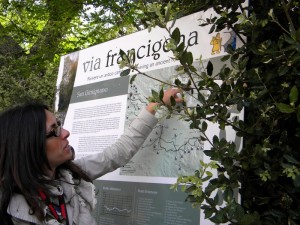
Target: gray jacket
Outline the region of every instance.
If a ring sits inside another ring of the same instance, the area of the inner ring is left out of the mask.
[[[96,154],[87,156],[74,161],[78,165],[94,180],[109,172],[110,172],[126,164],[139,149],[158,121],[151,113],[144,109],[135,120],[133,120],[129,127],[117,142],[110,147],[106,148],[103,152]],[[64,170],[60,172],[62,178],[58,181],[54,182],[53,186],[49,186],[49,189],[54,196],[57,196],[63,193],[65,199],[69,221],[69,225],[95,225],[97,224],[91,213],[96,204],[95,189],[94,185],[88,182],[81,181],[79,185],[71,185],[76,182],[69,171]],[[60,225],[60,223],[51,216],[47,207],[44,208],[44,213],[47,218],[43,221],[39,221],[36,216],[30,214],[30,208],[25,199],[21,194],[14,194],[11,200],[7,210],[11,216],[15,225],[27,225],[31,224],[46,225]]]

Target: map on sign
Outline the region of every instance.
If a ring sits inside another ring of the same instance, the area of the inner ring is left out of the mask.
[[[162,119],[157,125],[147,139],[142,147],[129,163],[120,169],[120,175],[148,176],[167,177],[176,177],[179,175],[183,175],[192,174],[199,166],[200,160],[203,160],[203,154],[204,144],[200,140],[201,133],[196,129],[190,129],[190,123],[182,119],[179,113],[174,115],[174,113],[170,119]],[[146,97],[151,96],[151,90],[159,91],[161,87],[162,83],[156,80],[163,81],[172,85],[177,77],[175,67],[169,67],[149,72],[146,74],[155,79],[149,78],[140,74],[135,78],[134,82],[130,84],[127,107],[126,120],[126,125],[127,127],[134,117],[135,118],[141,109],[145,107],[148,101]],[[184,98],[189,106],[200,104],[197,100],[190,95],[186,94]]]

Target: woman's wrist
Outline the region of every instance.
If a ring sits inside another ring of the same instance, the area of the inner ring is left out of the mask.
[[[151,102],[147,105],[146,109],[147,111],[154,115],[155,114],[157,109],[161,104],[156,102]]]

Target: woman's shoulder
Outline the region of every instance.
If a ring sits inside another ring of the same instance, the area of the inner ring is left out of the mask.
[[[39,224],[39,222],[37,218],[33,215],[32,210],[28,204],[25,198],[22,194],[14,194],[11,199],[9,204],[8,207],[7,211],[11,216],[21,220],[31,222],[29,223],[34,223]]]
[[[18,209],[20,207],[30,208],[25,198],[22,194],[18,194],[14,193],[12,197],[9,204],[8,208],[10,211],[13,210]]]

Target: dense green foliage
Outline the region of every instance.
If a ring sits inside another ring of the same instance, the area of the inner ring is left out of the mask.
[[[27,99],[37,98],[43,101],[52,108],[56,91],[55,85],[58,72],[59,56],[66,54],[128,34],[143,28],[143,24],[140,18],[142,14],[137,4],[130,1],[91,0],[87,1],[81,0],[76,1],[70,0],[12,0],[8,1],[4,0],[0,2],[0,109],[3,109],[19,101],[23,101]]]
[[[197,71],[193,65],[193,56],[183,45],[180,40],[180,32],[177,28],[170,29],[165,22],[172,18],[176,18],[176,10],[172,4],[152,4],[147,8],[148,24],[164,27],[168,30],[172,39],[169,45],[174,54],[174,58],[180,60],[178,71],[183,72],[189,76],[189,82],[183,83],[178,80],[174,84],[184,90],[195,90],[198,94],[199,105],[193,109],[181,109],[181,113],[191,122],[191,128],[199,129],[202,133],[201,139],[211,143],[212,148],[204,152],[212,160],[209,164],[201,163],[201,168],[190,176],[181,176],[173,187],[176,189],[178,184],[185,184],[182,189],[188,193],[187,200],[203,209],[206,217],[215,223],[245,224],[295,224],[300,224],[300,153],[299,149],[300,141],[300,107],[299,103],[300,73],[300,6],[298,1],[272,0],[251,1],[249,7],[243,7],[244,0],[206,0],[197,3],[198,9],[203,10],[213,8],[220,16],[202,21],[201,26],[213,25],[211,32],[227,29],[232,29],[239,37],[246,36],[246,41],[242,47],[237,49],[228,46],[229,55],[223,58],[227,65],[217,72],[217,76],[212,76],[214,69],[212,63],[207,64],[206,72]],[[211,141],[206,137],[207,125],[205,121],[218,122],[220,129],[231,126],[244,141],[242,150],[238,153],[234,144],[216,136]],[[230,109],[234,106],[245,111],[245,121],[230,119]],[[123,53],[124,60],[123,65],[135,69],[134,62]],[[217,169],[219,175],[213,176],[209,170],[213,168]],[[209,98],[203,95],[200,90],[210,90]],[[153,98],[159,101],[163,96],[156,92]],[[221,85],[216,84],[216,79],[222,79]],[[235,196],[238,189],[241,202]],[[127,75],[126,69],[122,75]]]

